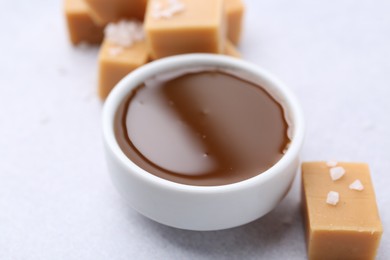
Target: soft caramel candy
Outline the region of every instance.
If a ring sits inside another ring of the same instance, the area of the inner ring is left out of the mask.
[[[225,0],[225,10],[227,17],[227,29],[228,27],[227,33],[228,39],[232,41],[233,44],[237,45],[240,39],[242,29],[242,25],[245,8],[242,0]]]
[[[230,56],[236,58],[241,58],[241,54],[237,49],[235,45],[233,44],[228,40],[226,40],[224,50],[222,54],[225,55]]]
[[[91,12],[93,18],[96,23],[104,25],[110,22],[116,22],[122,19],[132,19],[143,20],[145,13],[147,2],[147,0],[85,0],[88,5],[89,5]]]
[[[84,0],[65,0],[64,4],[65,14],[70,39],[73,44],[86,43],[92,44],[96,44],[100,43],[103,39],[103,27],[96,25],[92,19],[87,5]]]
[[[227,41],[226,39],[225,44],[224,54],[230,56],[237,58],[241,58],[241,54],[240,53],[236,48],[233,43],[231,43],[228,39]]]
[[[377,207],[373,185],[372,184],[368,165],[363,163],[336,163],[315,162],[302,164],[302,177],[303,207],[306,224],[306,230],[308,250],[308,256],[310,260],[324,259],[341,259],[345,260],[352,259],[375,259],[376,252],[379,245],[382,233],[382,227]],[[331,172],[342,173],[336,178],[332,179]]]
[[[129,47],[125,47],[112,43],[105,39],[100,49],[99,58],[99,95],[103,100],[107,97],[109,93],[112,89],[122,78],[135,69],[148,62],[148,53],[145,41],[137,42]]]
[[[178,0],[174,1],[162,0],[150,0],[145,19],[145,28],[147,36],[148,45],[152,58],[155,59],[178,54],[189,53],[223,53],[224,49],[225,29],[224,0]]]

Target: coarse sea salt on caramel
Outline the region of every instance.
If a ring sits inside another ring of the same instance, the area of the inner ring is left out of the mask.
[[[104,32],[105,34],[105,39],[119,46],[126,47],[131,47],[135,42],[144,41],[145,36],[142,23],[135,21],[129,21],[123,20],[117,23],[111,23],[107,25]]]
[[[99,96],[103,99],[105,99],[112,89],[122,78],[135,69],[147,63],[149,55],[144,37],[143,28],[141,23],[134,21],[121,21],[115,24],[109,24],[105,31],[105,38],[99,53]]]
[[[148,5],[145,20],[145,25],[146,37],[149,50],[153,59],[157,59],[178,54],[191,53],[223,53],[225,45],[226,33],[224,2],[223,0],[182,0],[173,2],[168,0],[151,0]],[[168,8],[165,6],[174,6]]]
[[[332,167],[330,170],[330,175],[332,180],[334,181],[338,180],[344,176],[345,172],[346,172],[344,168],[340,166],[336,166],[338,167]]]
[[[337,204],[339,201],[339,193],[334,191],[330,191],[327,196],[326,203],[330,204],[331,205],[337,205]]]
[[[159,1],[152,1],[151,4],[151,14],[153,18],[158,19],[167,19],[178,13],[179,13],[185,10],[185,5],[179,0],[170,0],[165,3],[165,4]]]
[[[374,188],[371,181],[368,165],[363,163],[344,163],[340,162],[337,164],[346,170],[347,174],[336,182],[329,178],[329,168],[325,162],[310,162],[302,164],[302,202],[307,241],[308,259],[313,260],[322,259],[326,260],[331,259],[353,260],[358,259],[375,259],[376,253],[383,231],[376,202]],[[334,207],[326,203],[329,191],[336,191],[339,195],[339,202]],[[353,190],[348,186],[356,180],[360,180],[365,185],[363,190],[359,191]]]
[[[349,186],[350,189],[360,191],[364,190],[364,187],[360,180],[356,179],[358,180],[356,180],[352,183]]]

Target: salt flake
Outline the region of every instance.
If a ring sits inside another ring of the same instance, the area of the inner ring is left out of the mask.
[[[107,25],[104,32],[105,34],[105,38],[109,41],[122,47],[131,47],[135,43],[143,40],[145,37],[142,23],[135,21],[131,21],[123,20],[116,23],[111,23]]]
[[[365,188],[364,187],[360,180],[358,179],[356,180],[352,183],[349,186],[349,188],[353,190],[361,191]]]
[[[334,206],[339,202],[339,193],[334,191],[330,191],[327,196],[326,203]]]
[[[338,162],[336,161],[331,160],[331,161],[326,162],[326,165],[329,167],[336,167],[338,164]]]
[[[180,12],[184,11],[185,7],[183,3],[178,0],[169,0],[164,6],[161,1],[159,1],[155,0],[152,4],[152,14],[151,14],[154,19],[166,19],[170,18],[176,14],[180,13]]]
[[[344,168],[340,166],[336,167],[332,167],[330,170],[330,175],[332,180],[335,181],[343,177],[345,173],[346,172]]]

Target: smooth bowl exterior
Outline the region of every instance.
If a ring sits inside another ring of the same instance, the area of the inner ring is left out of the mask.
[[[147,217],[160,223],[177,228],[201,231],[227,229],[248,223],[266,214],[274,208],[287,193],[292,183],[297,171],[299,163],[299,154],[303,143],[304,131],[304,124],[302,112],[296,98],[285,85],[265,71],[253,64],[241,60],[220,55],[206,54],[189,54],[175,56],[155,61],[140,68],[125,77],[113,90],[106,101],[103,113],[103,134],[108,168],[114,184],[120,193],[135,210]],[[291,135],[291,143],[285,155],[272,167],[266,171],[252,178],[232,184],[219,186],[194,186],[175,183],[150,174],[135,164],[123,153],[116,140],[114,132],[114,118],[120,104],[134,88],[155,75],[185,68],[203,67],[201,66],[225,69],[239,73],[255,80],[268,91],[273,92],[282,103],[288,118]]]

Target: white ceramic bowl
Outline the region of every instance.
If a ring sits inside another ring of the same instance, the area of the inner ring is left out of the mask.
[[[300,107],[295,97],[285,85],[267,72],[253,64],[240,60],[221,55],[203,54],[189,54],[170,57],[152,62],[134,71],[124,78],[113,90],[106,101],[103,113],[103,131],[108,168],[114,184],[120,193],[130,204],[138,212],[151,219],[166,225],[178,228],[192,230],[217,230],[230,228],[245,224],[265,215],[274,208],[287,193],[297,172],[299,161],[299,154],[303,143],[304,131],[304,122]],[[246,180],[228,185],[216,186],[193,186],[180,184],[160,178],[147,172],[135,164],[123,153],[116,140],[114,133],[114,118],[119,105],[128,94],[145,80],[157,74],[192,67],[209,66],[232,70],[256,80],[262,86],[267,90],[277,95],[289,117],[291,134],[291,144],[285,155],[275,165],[265,172]]]

